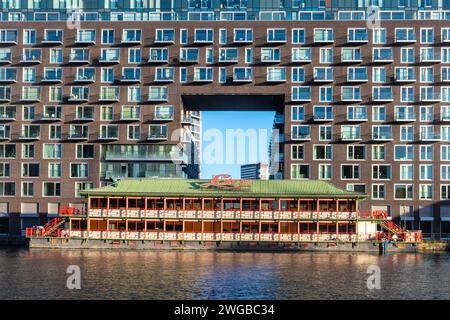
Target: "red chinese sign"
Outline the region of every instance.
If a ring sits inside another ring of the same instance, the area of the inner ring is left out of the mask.
[[[213,177],[209,183],[202,184],[200,188],[209,188],[213,187],[221,189],[236,190],[238,189],[249,188],[252,182],[251,180],[240,180],[232,179],[231,175],[225,174],[221,174]]]

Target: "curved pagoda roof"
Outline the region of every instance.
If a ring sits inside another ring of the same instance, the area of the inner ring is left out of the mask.
[[[363,199],[367,195],[348,191],[337,187],[326,181],[312,180],[233,180],[233,186],[218,187],[210,184],[212,180],[206,180],[198,179],[194,180],[170,179],[124,179],[105,187],[81,191],[80,194],[86,196],[126,196],[155,197],[219,197],[270,198],[328,198]]]

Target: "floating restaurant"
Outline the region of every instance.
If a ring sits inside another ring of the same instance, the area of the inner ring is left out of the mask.
[[[93,248],[152,248],[156,249],[175,248],[220,249],[253,249],[362,250],[378,250],[380,244],[389,241],[395,241],[397,247],[412,248],[422,239],[420,231],[408,231],[398,227],[389,219],[384,211],[362,212],[358,208],[365,195],[340,189],[325,181],[273,180],[235,180],[227,175],[219,175],[210,180],[139,179],[119,180],[106,187],[82,191],[82,195],[88,198],[87,208],[61,207],[59,217],[51,220],[45,226],[28,228],[26,234],[30,241],[30,247]]]

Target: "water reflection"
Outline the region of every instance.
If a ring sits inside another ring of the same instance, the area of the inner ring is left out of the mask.
[[[59,250],[0,250],[0,299],[67,299],[74,298],[89,299],[93,298],[108,299],[350,299],[425,299],[448,299],[450,295],[450,254],[390,254],[383,256],[365,253],[250,253],[183,251],[127,251]],[[74,264],[80,266],[82,274],[82,290],[67,290],[66,285],[66,267]],[[381,290],[368,290],[366,285],[368,265],[379,265],[382,273]]]

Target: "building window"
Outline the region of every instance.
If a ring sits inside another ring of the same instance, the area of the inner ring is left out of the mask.
[[[34,183],[32,182],[22,182],[22,196],[25,197],[33,197],[34,195]]]
[[[310,175],[310,165],[308,164],[292,164],[291,167],[291,179],[309,179]]]
[[[140,125],[128,125],[128,140],[139,140],[140,138]]]
[[[61,196],[61,187],[59,182],[44,182],[43,185],[43,196],[46,197],[57,197]]]
[[[291,116],[292,114],[291,120],[294,121],[304,121],[304,107],[302,106],[292,106],[291,109]]]
[[[304,146],[302,145],[291,145],[291,160],[304,160]]]
[[[314,160],[332,160],[333,155],[332,146],[330,145],[316,145],[313,147],[314,153],[313,152],[314,158]]]
[[[292,44],[304,44],[305,42],[305,29],[301,29],[295,28],[296,29],[292,29]]]
[[[319,164],[318,170],[319,170],[318,178],[321,180],[331,180],[332,178],[332,165],[330,164]]]
[[[0,196],[15,196],[15,183],[13,182],[0,182]]]
[[[57,163],[52,162],[48,163],[48,177],[51,178],[60,178],[61,176],[61,163]]]
[[[429,164],[424,165],[422,164],[420,165],[419,166],[419,172],[420,174],[419,179],[422,180],[432,180],[433,178],[433,166]],[[442,169],[442,165],[441,168]],[[441,171],[442,174],[442,170]]]
[[[342,165],[341,168],[341,179],[346,180],[355,180],[360,178],[360,167],[359,165],[355,165],[351,164],[353,165]]]
[[[432,200],[433,198],[433,185],[431,184],[420,184],[419,187],[419,199],[422,200]]]
[[[102,45],[110,45],[114,44],[115,40],[114,30],[112,29],[103,29],[102,32],[102,39],[101,41]]]
[[[366,159],[365,152],[365,146],[363,145],[348,145],[347,148],[347,160],[364,160]]]
[[[92,144],[79,144],[77,145],[76,146],[76,158],[79,159],[94,159],[94,145]]]
[[[43,158],[46,159],[60,159],[62,155],[62,145],[60,144],[44,144],[43,153],[44,151]]]
[[[332,126],[326,125],[327,126],[324,125],[320,126],[319,127],[319,140],[322,141],[328,141],[332,140]]]
[[[414,169],[413,165],[407,164],[401,164],[400,167],[400,180],[405,181],[405,180],[408,181],[412,180],[414,175]]]
[[[397,200],[412,200],[413,198],[413,185],[411,184],[395,184],[394,187],[394,198]]]
[[[75,185],[75,197],[81,197],[79,193],[80,191],[87,190],[94,188],[94,184],[91,182],[76,182]]]
[[[88,164],[86,163],[71,163],[71,167],[70,176],[72,178],[87,178],[88,176]]]
[[[372,168],[372,179],[377,180],[387,180],[391,179],[391,165],[373,165]]]
[[[400,161],[410,161],[414,160],[414,146],[410,145],[396,145],[394,148],[394,156],[395,160]]]
[[[423,161],[432,161],[433,159],[433,146],[431,145],[421,145],[420,148],[420,160]]]
[[[383,184],[373,184],[372,187],[372,200],[384,200],[385,198],[385,185]]]

